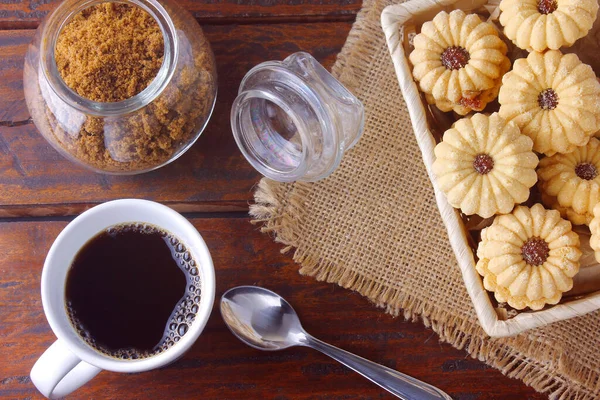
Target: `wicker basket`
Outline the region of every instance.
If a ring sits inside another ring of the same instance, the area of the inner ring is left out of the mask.
[[[466,288],[471,298],[481,325],[487,334],[493,337],[511,336],[527,330],[588,313],[600,308],[600,288],[595,283],[590,290],[587,284],[587,292],[572,294],[567,293],[559,304],[537,311],[528,311],[507,313],[505,308],[496,308],[492,295],[484,289],[481,278],[476,270],[473,249],[470,243],[471,238],[459,213],[447,201],[444,194],[440,191],[431,167],[435,159],[434,150],[436,139],[432,131],[443,129],[436,125],[438,120],[424,101],[412,77],[410,64],[406,54],[411,34],[418,32],[423,22],[433,19],[438,12],[444,10],[449,11],[459,8],[467,12],[477,12],[493,18],[497,15],[497,0],[413,0],[401,4],[385,7],[381,17],[381,21],[401,89],[407,104],[414,132],[429,176],[432,182],[438,206],[465,282]],[[600,266],[596,265],[587,269],[585,279],[597,279],[600,274]],[[595,263],[592,256],[590,263]]]

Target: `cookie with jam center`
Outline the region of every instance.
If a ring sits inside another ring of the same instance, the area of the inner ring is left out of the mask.
[[[530,138],[521,134],[518,127],[512,123],[507,123],[495,112],[489,116],[482,114],[476,114],[469,118],[464,118],[456,122],[452,128],[445,132],[442,142],[435,147],[436,160],[433,164],[433,170],[440,188],[445,194],[450,204],[468,215],[477,214],[485,219],[499,213],[509,213],[516,204],[526,201],[530,193],[530,189],[537,181],[535,170],[539,160],[532,150],[533,143]]]
[[[479,260],[475,268],[483,278],[484,288],[493,292],[497,302],[506,303],[518,310],[528,308],[538,310],[549,304],[557,304],[564,293],[573,287],[573,278],[579,271],[579,262],[581,255],[579,236],[572,229],[571,223],[561,218],[557,210],[547,210],[540,204],[536,204],[530,208],[525,206],[518,206],[509,214],[497,216],[491,226],[483,230],[477,252]]]
[[[460,10],[455,10],[449,13],[443,11],[436,15],[433,20],[423,24],[421,31],[414,39],[414,50],[410,53],[409,58],[413,66],[413,75],[428,102],[435,105],[443,111],[454,111],[463,116],[473,110],[480,111],[497,96],[502,77],[510,68],[510,60],[506,57],[507,46],[498,35],[496,28],[490,23],[482,21],[477,14],[466,14]]]
[[[498,99],[501,106],[499,112],[501,117],[518,125],[523,133],[532,138],[534,143],[534,151],[550,156],[556,153],[568,153],[580,146],[585,146],[600,126],[600,85],[593,70],[589,65],[582,63],[575,54],[563,55],[560,51],[550,50],[544,53],[530,53],[527,58],[518,59],[514,62],[513,69],[504,76]]]
[[[592,137],[587,145],[577,148],[568,154],[557,154],[553,156],[543,158],[540,162],[538,171],[539,185],[542,195],[542,200],[546,206],[559,210],[562,216],[569,219],[574,225],[589,224],[593,217],[593,209],[600,201],[600,140]]]
[[[597,0],[502,0],[499,6],[501,13],[499,20],[504,27],[504,33],[515,45],[525,50],[542,52],[548,49],[557,50],[563,46],[570,47],[577,40],[587,35],[596,19],[599,6]]]

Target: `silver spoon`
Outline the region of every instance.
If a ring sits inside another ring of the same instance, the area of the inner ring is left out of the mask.
[[[273,292],[263,288],[252,286],[239,286],[231,289],[222,295],[220,306],[222,317],[229,328],[236,337],[248,345],[257,349],[273,351],[295,346],[311,347],[331,357],[351,369],[357,372],[386,390],[400,398],[407,400],[451,400],[451,397],[439,389],[416,379],[345,351],[323,342],[305,332],[294,309],[285,299]]]

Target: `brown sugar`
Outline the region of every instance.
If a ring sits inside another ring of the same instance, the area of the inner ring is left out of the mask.
[[[87,8],[75,16],[64,28],[59,35],[55,50],[55,58],[59,73],[67,85],[81,96],[97,102],[115,102],[124,100],[142,92],[155,77],[163,62],[164,44],[163,35],[155,19],[142,9],[133,5],[106,2]]]
[[[174,11],[170,15],[176,29],[187,34],[180,35],[173,75],[158,96],[136,111],[104,117],[80,112],[56,97],[53,91],[39,85],[38,100],[29,106],[40,130],[53,146],[64,154],[97,170],[116,173],[146,171],[162,165],[180,153],[202,130],[211,113],[216,95],[216,66],[210,46],[201,29],[191,17]],[[102,3],[76,17],[78,24],[69,24],[72,29],[60,33],[89,54],[59,67],[60,71],[71,70],[71,75],[63,75],[64,81],[81,95],[96,101],[118,101],[134,95],[148,85],[162,62],[162,36],[145,35],[147,40],[141,41],[139,26],[153,26],[147,32],[161,32],[147,13],[136,11],[137,7],[110,3]],[[94,44],[85,44],[81,38],[95,36],[106,39],[113,34],[106,26],[113,24],[132,37],[136,54],[121,54],[123,58],[108,56],[102,51],[93,52]],[[62,50],[57,47],[55,53],[65,55],[75,53],[78,49]],[[77,30],[90,30],[94,33],[77,32]],[[116,18],[112,23],[110,15]],[[103,24],[105,32],[99,27]]]

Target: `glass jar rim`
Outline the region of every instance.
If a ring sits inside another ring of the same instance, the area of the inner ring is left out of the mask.
[[[49,17],[42,33],[43,39],[40,46],[40,68],[49,86],[60,99],[73,108],[85,114],[106,117],[126,114],[139,110],[152,102],[162,93],[173,77],[176,67],[176,61],[178,57],[178,45],[177,32],[171,17],[163,6],[156,0],[67,0],[60,4]],[[97,102],[81,96],[67,86],[58,71],[55,56],[56,43],[62,30],[73,17],[85,9],[98,4],[107,2],[129,4],[139,7],[148,13],[157,23],[163,36],[164,46],[163,62],[157,74],[147,87],[135,95],[119,102]]]
[[[243,92],[235,99],[231,109],[231,116],[232,128],[234,135],[234,139],[237,143],[240,150],[253,167],[264,175],[272,179],[283,181],[294,181],[300,179],[306,172],[308,168],[307,161],[309,157],[308,144],[310,137],[305,134],[306,129],[299,129],[299,135],[301,138],[301,161],[295,168],[285,171],[276,168],[265,162],[255,154],[247,142],[245,131],[241,126],[240,115],[246,105],[250,105],[251,101],[256,99],[267,100],[283,110],[288,114],[296,126],[302,126],[303,124],[292,111],[290,106],[279,98],[268,91],[257,89],[252,89]]]

